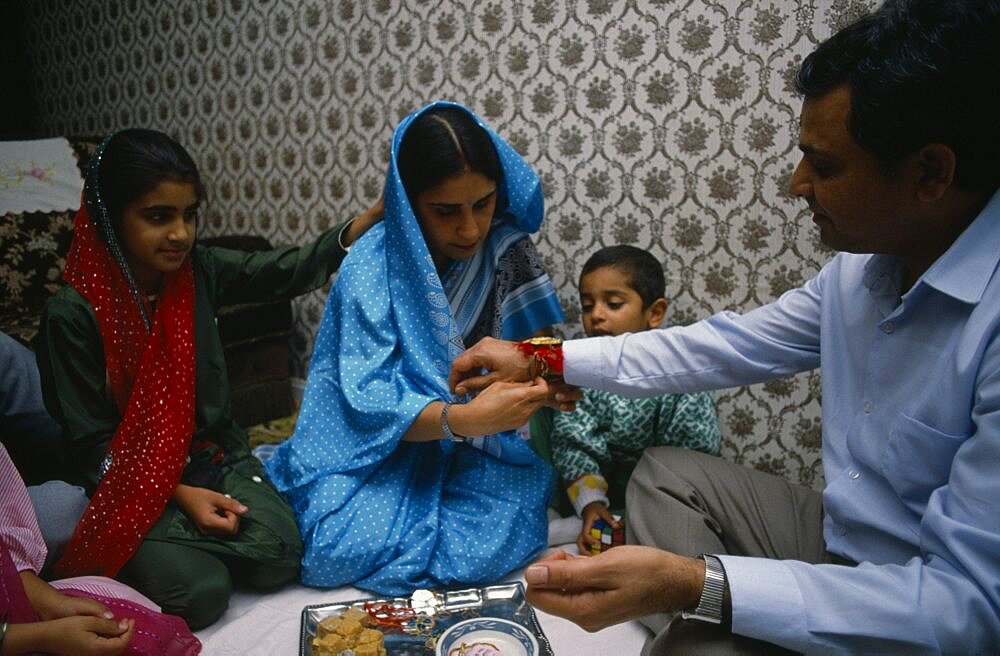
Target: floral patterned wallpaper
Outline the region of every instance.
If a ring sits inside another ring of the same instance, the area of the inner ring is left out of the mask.
[[[682,325],[724,309],[740,311],[755,307],[810,278],[828,258],[801,203],[784,191],[795,162],[799,102],[790,83],[797,66],[818,41],[873,7],[874,0],[178,0],[19,0],[24,8],[34,91],[46,134],[98,134],[137,124],[168,131],[188,147],[202,168],[211,198],[201,226],[204,234],[255,232],[277,243],[301,242],[370,204],[381,190],[391,129],[402,116],[427,101],[446,97],[467,104],[486,119],[537,167],[545,184],[548,217],[536,241],[567,310],[566,336],[581,334],[575,284],[582,261],[600,246],[631,242],[659,256],[668,274],[669,322]],[[725,456],[812,486],[820,485],[819,372],[717,393]],[[303,374],[325,299],[319,292],[297,301],[296,369]]]

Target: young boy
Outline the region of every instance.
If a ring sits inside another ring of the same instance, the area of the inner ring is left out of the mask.
[[[595,539],[590,534],[591,525],[599,518],[618,528],[609,508],[623,510],[626,484],[644,449],[652,446],[673,445],[715,454],[719,452],[720,438],[713,397],[710,393],[670,394],[648,398],[629,398],[607,392],[585,389],[574,413],[555,412],[551,437],[553,463],[567,487],[567,494],[583,524],[577,543],[581,553],[590,554]],[[587,336],[617,335],[659,328],[664,319],[667,308],[664,275],[660,263],[649,253],[636,247],[623,245],[603,248],[592,255],[584,265],[579,283],[583,327]]]

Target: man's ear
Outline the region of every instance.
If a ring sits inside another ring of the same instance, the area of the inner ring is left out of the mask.
[[[666,312],[669,304],[665,298],[658,298],[644,311],[648,328],[652,329],[660,327],[665,318]]]
[[[916,163],[919,168],[919,175],[917,193],[918,199],[924,202],[932,202],[940,199],[953,184],[957,161],[954,151],[949,146],[938,143],[930,143],[922,147],[916,154]]]

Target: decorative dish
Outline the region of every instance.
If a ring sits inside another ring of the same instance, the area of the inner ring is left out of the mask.
[[[511,621],[497,618],[479,617],[458,622],[442,633],[436,643],[436,656],[536,656],[538,652],[538,642],[529,630],[523,626]]]
[[[438,591],[417,590],[409,597],[363,599],[346,602],[310,605],[302,609],[299,656],[326,656],[331,653],[323,644],[333,645],[337,641],[326,636],[328,629],[336,631],[337,618],[364,616],[362,630],[376,629],[383,634],[381,647],[388,656],[436,656],[438,643],[446,632],[466,620],[477,619],[501,620],[520,626],[534,641],[533,651],[511,652],[533,656],[553,656],[552,649],[539,624],[534,611],[524,598],[524,590],[520,581],[476,588]],[[465,656],[473,656],[473,652],[467,651]]]

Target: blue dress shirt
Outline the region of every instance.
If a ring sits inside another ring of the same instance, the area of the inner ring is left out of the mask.
[[[822,377],[824,537],[829,551],[861,563],[854,567],[722,555],[733,602],[733,631],[807,653],[1000,653],[1000,270],[1000,191],[974,221],[908,291],[900,296],[901,262],[893,256],[839,254],[803,287],[787,292],[775,302],[742,315],[725,311],[691,326],[614,337],[572,341],[565,343],[565,379],[572,384],[639,396],[697,391],[759,382],[821,366]]]

